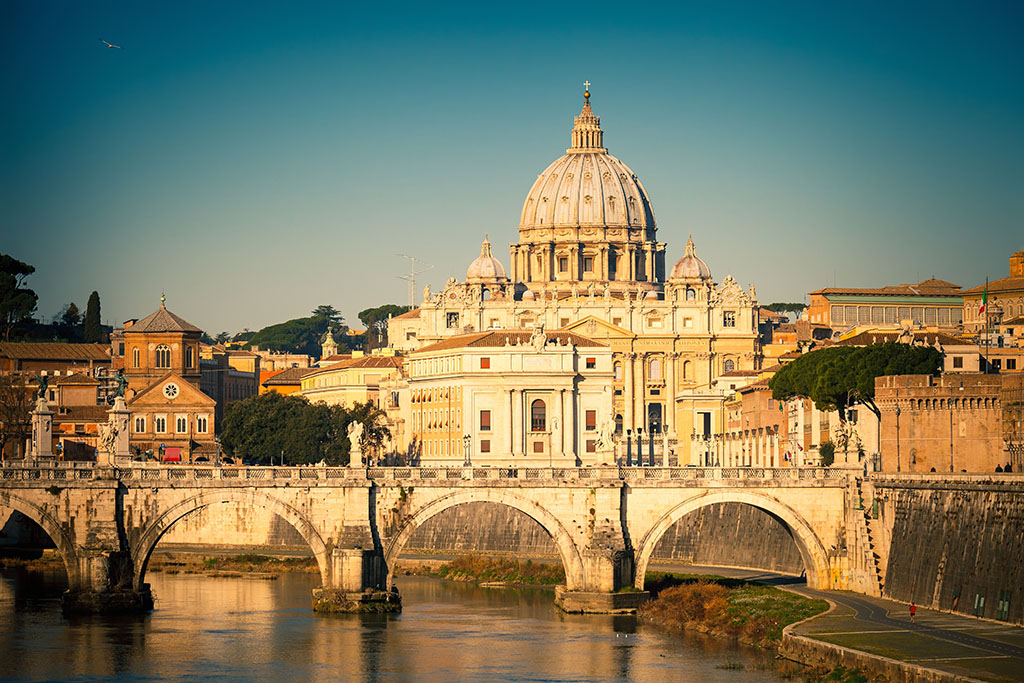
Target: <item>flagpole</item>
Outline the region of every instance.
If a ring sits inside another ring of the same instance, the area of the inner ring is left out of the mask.
[[[988,374],[989,370],[989,337],[988,322],[989,316],[987,304],[987,292],[989,281],[988,277],[986,277],[986,283],[982,300],[983,322],[983,330],[985,337],[985,353],[984,357],[985,365],[983,370],[984,374]]]

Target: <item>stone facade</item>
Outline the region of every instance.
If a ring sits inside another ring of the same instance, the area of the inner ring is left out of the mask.
[[[1002,379],[999,375],[964,374],[935,377],[924,375],[884,376],[876,379],[875,402],[882,411],[881,444],[881,471],[886,472],[993,472],[1008,462],[1001,435],[1003,417],[1000,398]]]

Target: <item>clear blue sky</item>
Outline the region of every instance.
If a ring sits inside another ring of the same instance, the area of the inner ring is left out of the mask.
[[[1024,8],[1021,2],[821,3],[456,3],[62,2],[9,0],[0,4],[0,250],[34,265],[40,316],[50,317],[71,300],[83,308],[90,291],[99,290],[107,323],[147,315],[166,290],[169,308],[212,333],[262,327],[332,303],[354,324],[361,308],[407,299],[404,252],[436,265],[426,279],[435,288],[451,275],[462,278],[486,231],[506,266],[524,196],[539,172],[564,152],[587,78],[610,152],[631,166],[648,188],[670,262],[681,256],[689,232],[718,280],[731,273],[743,284],[754,283],[763,302],[803,300],[807,291],[829,285],[872,286],[916,281],[934,275],[968,287],[1006,274],[1008,255],[1024,246]]]

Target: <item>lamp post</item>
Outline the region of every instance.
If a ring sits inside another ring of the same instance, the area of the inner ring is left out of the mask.
[[[471,443],[472,439],[470,435],[467,434],[463,436],[464,460],[463,467],[471,467],[471,456],[470,458]]]
[[[631,440],[632,430],[627,428],[626,433],[626,457],[625,464],[627,467],[631,466],[631,454],[632,438]]]
[[[643,428],[637,428],[636,433],[637,431],[637,451],[636,466],[643,466],[643,443],[642,439],[643,433]]]
[[[897,453],[896,452],[897,460],[897,472],[901,472],[900,455],[900,424],[899,419],[901,412],[899,405],[897,405],[895,412],[896,417],[896,421]]]

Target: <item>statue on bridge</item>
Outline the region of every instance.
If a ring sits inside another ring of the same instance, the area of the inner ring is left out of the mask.
[[[42,374],[35,377],[39,387],[37,396],[41,399],[46,399],[46,395],[48,387],[48,375]]]
[[[350,447],[350,458],[349,467],[363,467],[362,446],[362,436],[364,428],[363,423],[356,421],[351,421],[347,427],[347,435]]]

